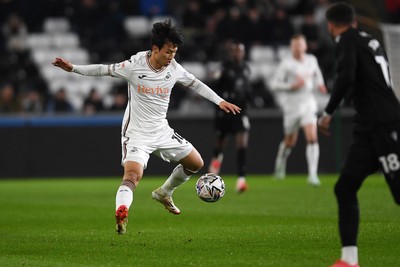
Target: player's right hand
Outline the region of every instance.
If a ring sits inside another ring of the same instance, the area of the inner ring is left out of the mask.
[[[317,124],[318,129],[323,135],[327,136],[331,136],[330,135],[329,129],[331,120],[331,115],[327,114],[324,114],[318,119]]]
[[[231,103],[226,101],[221,101],[219,104],[220,109],[224,110],[226,113],[230,113],[231,112],[235,115],[239,113],[240,113],[241,108],[240,108],[234,104]]]
[[[52,63],[55,66],[59,67],[64,70],[70,72],[72,71],[73,67],[72,63],[62,58],[57,57]]]

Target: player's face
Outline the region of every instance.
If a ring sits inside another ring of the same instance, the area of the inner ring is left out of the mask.
[[[178,47],[172,43],[171,42],[167,42],[161,49],[155,46],[153,47],[153,51],[155,58],[155,62],[158,67],[163,67],[169,65],[175,56],[178,49]]]
[[[245,56],[245,48],[243,44],[233,44],[231,47],[231,54],[234,61],[239,63],[242,62]]]
[[[303,56],[305,53],[307,49],[307,45],[305,40],[306,39],[302,38],[291,39],[291,48],[293,55],[295,58],[299,58]]]

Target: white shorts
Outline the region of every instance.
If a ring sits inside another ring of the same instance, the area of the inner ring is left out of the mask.
[[[177,133],[170,127],[167,125],[164,129],[156,134],[147,135],[143,134],[139,134],[132,136],[122,136],[121,140],[122,142],[122,166],[128,161],[133,161],[142,164],[145,170],[151,153],[168,162],[172,161],[177,162],[184,158],[193,150],[193,145]]]
[[[306,110],[308,111],[298,112],[291,112],[286,114],[285,113],[283,118],[284,134],[287,135],[291,134],[296,133],[299,131],[300,127],[304,127],[306,125],[312,124],[316,124],[317,122],[317,117],[316,113],[312,110]]]

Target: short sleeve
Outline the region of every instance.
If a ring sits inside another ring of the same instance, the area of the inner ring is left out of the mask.
[[[118,63],[112,64],[109,66],[110,70],[110,75],[116,77],[120,78],[127,79],[129,78],[132,72],[134,64],[135,64],[136,58],[137,57],[133,56],[131,58],[122,62]]]
[[[189,86],[194,83],[195,79],[196,80],[195,76],[182,67],[179,63],[176,63],[177,68],[176,71],[177,78],[177,82],[185,86]]]

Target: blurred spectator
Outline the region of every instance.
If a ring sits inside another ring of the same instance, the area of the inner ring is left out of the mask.
[[[247,14],[248,16],[248,22],[247,29],[252,29],[247,31],[248,37],[246,47],[254,45],[258,45],[271,43],[271,35],[268,23],[267,22],[263,15],[257,7],[254,7],[249,9]]]
[[[142,15],[145,15],[151,17],[156,16],[165,15],[167,6],[166,4],[166,0],[140,0],[140,11]]]
[[[271,30],[271,38],[273,41],[273,45],[279,46],[282,45],[289,45],[289,41],[291,37],[294,33],[294,28],[289,19],[284,8],[278,7],[275,12],[270,26]]]
[[[47,105],[47,109],[45,109],[49,112],[56,112],[54,113],[63,112],[69,112],[73,111],[73,108],[71,104],[68,100],[66,96],[66,93],[64,88],[60,88],[53,96],[49,101]]]
[[[9,17],[7,21],[4,25],[2,30],[5,37],[7,41],[7,48],[9,51],[18,52],[22,52],[26,50],[27,48],[27,42],[28,32],[25,24],[23,21],[17,14],[13,13]]]
[[[114,97],[114,101],[109,110],[115,112],[119,111],[123,111],[126,109],[127,101],[127,97],[125,92],[117,92]]]
[[[102,98],[95,88],[92,88],[88,95],[84,101],[83,110],[85,114],[93,114],[104,110],[103,100]]]
[[[246,19],[240,11],[239,7],[234,6],[229,9],[228,15],[221,20],[219,22],[216,28],[216,35],[219,42],[224,42],[228,40],[233,39],[242,42],[246,41],[248,29],[246,27]]]
[[[43,111],[43,100],[38,90],[34,89],[32,89],[22,95],[22,109],[24,112],[31,113],[42,113]]]
[[[389,22],[394,23],[400,23],[400,0],[385,0],[385,5],[387,10],[389,14]]]
[[[21,109],[20,103],[16,97],[16,92],[15,87],[11,84],[5,84],[0,90],[0,113],[8,113],[19,112]]]
[[[206,39],[206,18],[205,14],[201,11],[201,2],[197,0],[189,0],[186,5],[183,13],[182,20],[182,28],[185,38],[185,46],[180,50],[184,59],[188,60],[198,61],[196,60],[206,61],[207,57],[204,50]]]
[[[319,36],[319,28],[315,21],[313,13],[308,13],[304,15],[304,18],[303,23],[300,28],[300,32],[305,36],[307,41],[308,51],[310,53],[315,54],[319,47],[318,48]]]

